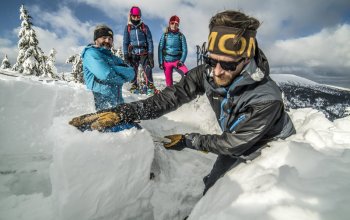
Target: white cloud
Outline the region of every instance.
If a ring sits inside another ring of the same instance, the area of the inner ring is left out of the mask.
[[[68,71],[71,69],[71,65],[65,63],[66,59],[71,55],[81,52],[84,46],[93,41],[93,30],[96,25],[88,22],[82,22],[77,18],[75,17],[73,12],[69,8],[65,7],[61,7],[58,11],[54,12],[47,12],[41,11],[41,8],[33,7],[31,13],[36,13],[40,12],[41,16],[38,16],[35,23],[39,24],[41,26],[47,26],[51,29],[46,29],[36,26],[34,28],[36,32],[39,41],[39,45],[47,55],[52,48],[55,48],[57,52],[56,57],[56,66],[58,67],[58,71]]]
[[[271,65],[286,66],[292,66],[319,67],[335,68],[340,67],[350,68],[350,46],[349,42],[350,30],[350,25],[346,24],[339,25],[334,28],[326,28],[315,34],[306,37],[276,41],[274,45],[268,50]]]
[[[267,0],[263,2],[256,0],[249,0],[245,1],[231,0],[214,1],[210,0],[193,1],[187,0],[171,0],[167,1],[149,0],[136,1],[110,0],[99,2],[92,0],[79,0],[79,2],[88,4],[101,10],[112,19],[117,21],[120,25],[124,25],[129,10],[132,5],[137,5],[142,9],[143,16],[146,20],[156,18],[164,21],[164,23],[159,25],[159,30],[150,30],[154,33],[162,33],[158,31],[163,29],[171,15],[176,14],[181,18],[180,28],[186,36],[190,54],[188,58],[194,62],[195,56],[195,46],[207,40],[209,19],[217,12],[230,9],[235,10],[240,10],[260,20],[262,24],[258,31],[258,37],[261,48],[269,48],[273,46],[282,39],[295,38],[307,34],[316,32],[326,27],[331,27],[338,24],[341,19],[350,9],[350,2],[347,0],[340,0],[330,1],[326,0],[310,1],[299,0],[293,1],[283,1]],[[333,47],[333,50],[339,50],[337,54],[342,53],[343,47],[341,42],[334,43],[339,47]],[[315,56],[315,64],[324,62],[324,58],[319,59]],[[158,43],[154,36],[155,47]]]
[[[338,25],[346,12],[350,10],[350,2],[346,0],[336,0],[330,2],[326,0],[310,1],[283,1],[267,0],[263,2],[256,0],[239,1],[235,0],[223,0],[219,1],[205,0],[197,1],[183,0],[170,0],[166,1],[150,0],[134,1],[114,0],[102,0],[98,2],[93,0],[66,0],[65,6],[70,2],[87,4],[109,17],[111,23],[115,24],[115,47],[120,47],[122,43],[122,34],[130,7],[136,5],[140,6],[144,18],[148,24],[155,21],[163,21],[151,29],[153,37],[156,55],[159,37],[167,23],[170,16],[176,14],[181,18],[180,29],[185,34],[188,44],[189,54],[186,62],[190,68],[195,65],[196,51],[196,45],[200,45],[207,40],[209,19],[216,13],[227,9],[240,10],[260,20],[262,24],[258,31],[259,44],[267,53],[272,65],[293,65],[301,62],[311,66],[324,65],[326,62],[349,67],[349,63],[346,59],[348,49],[340,35],[346,32],[347,26],[338,26],[337,30],[326,28]],[[87,22],[82,22],[75,16],[73,11],[67,6],[59,8],[56,12],[46,12],[32,5],[30,13],[41,13],[34,22],[42,49],[47,52],[53,47],[58,51],[56,64],[61,66],[73,50],[77,51],[92,41],[93,28],[97,23]],[[10,57],[17,52],[17,46],[5,45],[0,42],[0,52],[8,51]],[[325,38],[329,34],[334,35],[332,45],[324,45],[316,40]],[[300,48],[300,44],[312,49],[300,55],[297,50],[290,48],[296,45]],[[329,53],[326,60],[325,55],[326,51],[333,51]],[[296,53],[304,59],[295,58]],[[305,60],[306,54],[312,57]],[[276,48],[285,53],[276,52]],[[94,20],[92,13],[90,20]],[[303,38],[299,38],[302,33]],[[298,40],[297,44],[292,44]],[[312,34],[318,32],[320,34]]]
[[[56,63],[62,65],[70,55],[76,54],[81,52],[82,48],[79,44],[77,39],[71,36],[62,37],[58,37],[55,33],[49,31],[38,27],[34,27],[35,31],[36,31],[39,42],[39,46],[43,49],[44,53],[47,55],[52,48],[55,48],[57,52],[56,57]]]
[[[54,32],[64,36],[74,37],[87,42],[91,42],[94,35],[92,35],[95,24],[88,22],[81,22],[79,19],[75,17],[74,13],[69,8],[65,7],[61,7],[58,11],[54,12],[44,12],[40,11],[41,16],[38,17],[39,20],[37,22],[48,25],[54,30]],[[35,9],[33,13],[37,13]],[[41,9],[36,9],[39,10]]]

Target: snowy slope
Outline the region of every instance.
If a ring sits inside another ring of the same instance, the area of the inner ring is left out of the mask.
[[[329,121],[322,112],[308,108],[289,111],[298,133],[284,141],[277,141],[270,143],[271,147],[263,150],[262,156],[246,164],[242,164],[232,170],[201,198],[203,185],[202,179],[210,170],[216,156],[186,149],[182,151],[168,151],[152,139],[169,134],[190,132],[209,133],[221,133],[206,98],[202,97],[156,120],[142,122],[143,130],[132,129],[118,133],[80,132],[67,124],[71,117],[94,111],[92,95],[81,85],[57,81],[41,82],[31,78],[0,76],[0,219],[12,220],[23,219],[30,220],[65,219],[182,219],[189,214],[190,219],[348,219],[350,199],[350,172],[348,168],[350,163],[350,117]],[[126,102],[146,98],[146,96],[135,96],[124,90]],[[156,86],[160,87],[165,84],[162,75],[155,74]],[[155,173],[155,178],[150,181],[149,176],[151,171]]]
[[[301,77],[293,75],[287,74],[273,74],[272,77],[279,85],[284,93],[285,103],[287,109],[310,108],[316,109],[321,111],[325,114],[328,119],[333,120],[337,118],[341,118],[350,115],[350,90],[342,88],[337,88],[330,86],[319,84]]]

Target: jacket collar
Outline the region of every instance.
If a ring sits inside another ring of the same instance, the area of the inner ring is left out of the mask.
[[[90,44],[88,45],[83,49],[82,54],[81,56],[83,57],[85,53],[88,49],[94,49],[100,51],[102,53],[107,54],[105,55],[110,55],[112,54],[111,50],[109,50],[105,48],[101,47],[97,47],[93,44]]]

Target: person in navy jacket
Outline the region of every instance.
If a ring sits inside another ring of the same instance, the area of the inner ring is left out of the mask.
[[[133,6],[130,10],[128,21],[124,31],[123,42],[123,51],[125,58],[126,62],[130,64],[134,67],[135,73],[137,73],[140,63],[146,74],[146,82],[148,89],[147,93],[154,93],[155,90],[153,82],[152,68],[154,67],[153,50],[153,43],[151,31],[147,25],[142,22],[141,17],[141,10],[139,7]],[[130,91],[136,93],[142,88],[138,88],[137,75],[135,75],[132,86]]]
[[[165,77],[167,86],[173,86],[173,69],[177,70],[182,76],[187,75],[188,69],[185,64],[184,65],[187,55],[187,45],[185,36],[179,31],[180,18],[175,15],[170,18],[168,27],[161,37],[158,48],[158,56],[159,68],[164,70]]]
[[[126,65],[123,60],[112,54],[111,49],[113,45],[113,31],[108,27],[104,25],[98,25],[94,31],[94,44],[87,45],[81,55],[83,62],[84,81],[88,89],[92,91],[94,98],[96,110],[101,110],[107,108],[114,107],[124,102],[122,95],[122,87],[123,83],[130,81],[134,78],[135,74],[134,69]]]

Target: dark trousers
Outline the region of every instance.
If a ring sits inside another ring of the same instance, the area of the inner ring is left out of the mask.
[[[147,79],[144,79],[147,81],[147,85],[149,85],[149,83],[153,83],[153,81],[152,68],[151,68],[149,59],[147,54],[143,55],[132,55],[132,65],[136,74],[133,80],[133,84],[136,85],[137,85],[137,79],[138,67],[140,63],[146,74]]]

